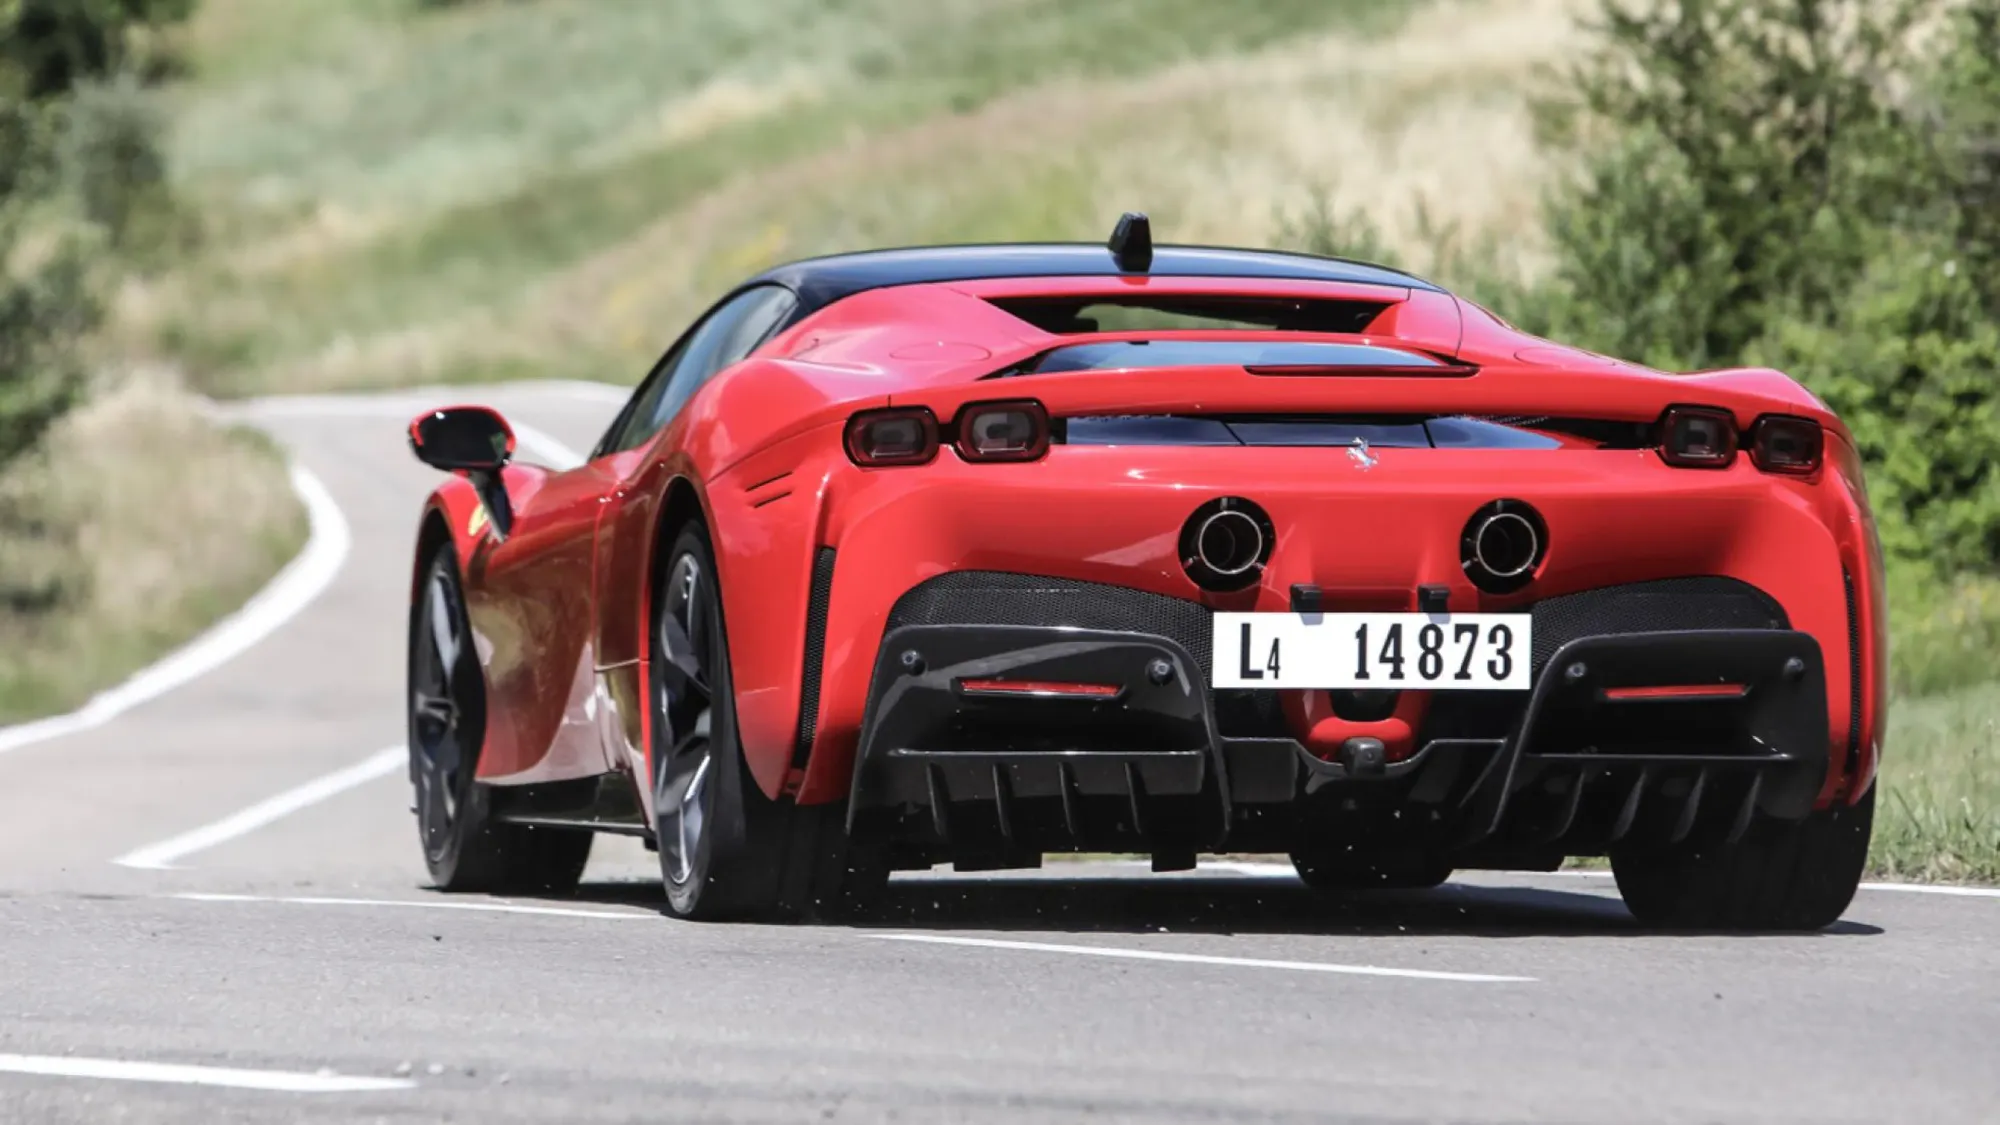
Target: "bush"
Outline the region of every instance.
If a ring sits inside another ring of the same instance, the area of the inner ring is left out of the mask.
[[[0,71],[9,72],[14,93],[36,100],[60,97],[89,80],[125,71],[146,72],[160,70],[162,62],[152,40],[142,33],[187,18],[196,0],[0,0]]]
[[[128,249],[150,237],[155,240],[163,237],[174,214],[161,142],[166,125],[154,99],[130,74],[120,74],[109,81],[81,84],[66,104],[59,153],[62,176],[87,220],[103,227],[115,248]]]
[[[46,216],[48,114],[37,107],[0,95],[0,127],[17,142],[16,159],[7,169],[6,193],[0,195],[0,467],[20,456],[83,394],[84,376],[73,343],[95,326],[100,310],[89,283],[83,244],[76,238],[49,231]]]
[[[1938,574],[2000,571],[2000,299],[2000,3],[1980,2],[1947,12],[1937,0],[1688,0],[1640,7],[1604,0],[1598,23],[1602,47],[1570,70],[1562,91],[1538,106],[1542,138],[1574,169],[1544,207],[1555,266],[1543,282],[1487,301],[1529,331],[1676,371],[1760,363],[1788,371],[1821,396],[1852,427],[1867,465],[1886,548],[1900,566]],[[1926,54],[1914,29],[1940,18],[1942,48]]]
[[[1800,314],[1771,325],[1765,339],[1748,349],[1747,360],[1788,370],[1811,388],[1846,421],[1869,468],[1870,494],[1880,518],[1884,549],[1905,562],[1948,573],[1991,571],[2000,555],[2000,328],[1986,312],[1979,288],[1957,250],[1935,238],[1896,236],[1886,239],[1844,301],[1839,315],[1810,319]]]

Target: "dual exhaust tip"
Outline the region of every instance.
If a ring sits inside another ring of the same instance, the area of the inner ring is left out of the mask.
[[[1211,592],[1230,592],[1256,585],[1275,545],[1275,530],[1267,513],[1255,503],[1241,497],[1223,497],[1199,506],[1183,526],[1178,550],[1184,570],[1196,585]]]
[[[1202,505],[1185,521],[1180,538],[1179,553],[1185,572],[1198,587],[1213,592],[1233,592],[1257,584],[1275,546],[1275,529],[1267,513],[1252,501],[1239,497],[1223,497]],[[1539,513],[1524,501],[1501,499],[1483,506],[1468,520],[1462,532],[1460,550],[1462,568],[1474,585],[1487,593],[1506,594],[1526,586],[1546,556],[1547,528]]]
[[[1489,594],[1506,594],[1520,589],[1530,582],[1546,556],[1547,526],[1537,511],[1522,500],[1501,499],[1483,506],[1467,521],[1460,542],[1461,567],[1476,587]]]

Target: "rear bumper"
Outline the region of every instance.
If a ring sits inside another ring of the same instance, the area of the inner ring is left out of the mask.
[[[1488,712],[1501,724],[1473,737],[1439,722],[1406,760],[1322,760],[1289,736],[1224,734],[1202,660],[1172,636],[1111,630],[1009,625],[905,625],[889,630],[877,659],[852,782],[851,824],[883,829],[930,857],[1009,865],[1045,851],[1114,850],[1178,854],[1219,850],[1286,850],[1299,833],[1347,832],[1375,844],[1402,842],[1452,854],[1461,866],[1538,864],[1624,845],[1735,837],[1755,814],[1794,819],[1809,813],[1830,765],[1825,661],[1814,637],[1791,629],[1707,629],[1575,637],[1539,661],[1535,688]],[[979,685],[990,680],[1098,685],[1097,695],[993,694]],[[1627,696],[1617,689],[1664,684],[1739,685],[1741,693],[1700,698]]]

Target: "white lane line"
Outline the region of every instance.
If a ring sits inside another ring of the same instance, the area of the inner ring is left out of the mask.
[[[522,423],[510,422],[519,447],[539,458],[550,468],[558,470],[568,470],[584,464],[584,457],[562,442],[538,428]]]
[[[179,900],[220,903],[267,903],[297,905],[376,908],[416,908],[603,919],[649,919],[657,915],[632,912],[537,906],[500,902],[475,902],[283,896],[190,892],[169,896]]]
[[[1388,968],[1375,966],[1215,956],[1097,946],[1008,941],[920,934],[877,933],[862,935],[882,940],[995,949],[1019,950],[1135,960],[1324,973],[1476,983],[1527,983],[1537,981],[1531,977]]]
[[[403,768],[407,761],[407,750],[401,746],[382,749],[360,763],[313,780],[244,809],[228,817],[161,842],[148,845],[117,858],[113,863],[132,868],[159,870],[171,868],[177,860],[244,835],[295,812]]]
[[[305,548],[248,602],[199,637],[118,685],[95,696],[78,711],[0,729],[0,753],[99,727],[128,711],[215,670],[257,644],[299,614],[329,586],[342,567],[352,546],[351,532],[339,508],[318,477],[295,463],[290,470],[292,485],[308,512],[310,531]]]
[[[1922,884],[1869,882],[1861,884],[1863,890],[1925,894],[1958,897],[1993,898],[2000,899],[2000,888],[1938,884]]]
[[[0,1072],[46,1076],[207,1086],[294,1093],[346,1093],[415,1089],[417,1082],[407,1079],[352,1076],[323,1072],[314,1073],[242,1069],[70,1056],[39,1056],[0,1054]]]
[[[2000,899],[2000,888],[1952,884],[1930,884],[1887,882],[1862,882],[1858,889],[1869,891],[1921,894],[1956,897]],[[1609,870],[1567,869],[1554,872],[1540,873],[1564,877],[1609,879],[1614,876]]]

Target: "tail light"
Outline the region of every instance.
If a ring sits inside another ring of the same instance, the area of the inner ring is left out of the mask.
[[[1734,462],[1738,446],[1738,437],[1734,418],[1728,411],[1702,407],[1672,407],[1663,416],[1660,455],[1668,464],[1682,467],[1725,468]]]
[[[857,414],[848,423],[845,434],[846,451],[855,463],[864,467],[901,466],[926,464],[935,458],[939,448],[938,425],[933,413],[923,408],[890,408]]]
[[[964,460],[980,462],[1019,462],[1039,459],[1048,451],[1050,428],[1047,412],[1040,403],[1030,400],[1016,401],[969,404],[960,411],[956,428],[956,446]]]
[[[1825,436],[1820,424],[1808,419],[1777,415],[1770,415],[1759,419],[1751,430],[1749,452],[1754,463],[1763,471],[1791,475],[1810,475],[1821,467]]]

